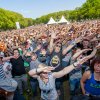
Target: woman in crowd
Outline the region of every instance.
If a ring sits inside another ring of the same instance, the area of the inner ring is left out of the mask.
[[[91,67],[89,68],[92,70],[86,71],[83,75],[83,76],[81,80],[81,86],[83,94],[86,95],[90,96],[90,99],[93,100],[100,100],[100,56],[98,56],[95,58],[94,59],[91,63]]]
[[[30,76],[33,77],[37,78],[38,82],[39,82],[39,86],[41,90],[41,96],[42,100],[56,100],[58,99],[58,95],[55,87],[55,79],[58,78],[62,77],[67,74],[71,71],[76,68],[79,68],[80,64],[82,64],[89,59],[95,55],[96,51],[95,49],[91,54],[92,55],[90,55],[86,57],[85,57],[69,66],[66,67],[60,71],[56,72],[50,72],[55,69],[53,68],[55,67],[49,67],[43,64],[40,64],[38,68],[30,70],[29,73]]]

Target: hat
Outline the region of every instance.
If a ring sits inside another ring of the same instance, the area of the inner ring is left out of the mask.
[[[4,53],[2,52],[0,52],[0,57],[4,57]]]

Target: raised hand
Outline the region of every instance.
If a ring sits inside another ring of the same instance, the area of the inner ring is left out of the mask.
[[[82,64],[90,59],[95,56],[95,55],[97,51],[97,49],[95,48],[90,55],[86,56],[81,59],[80,59],[75,63],[76,65],[77,66]]]
[[[80,51],[75,53],[72,58],[74,60],[83,53],[89,51],[93,49],[84,49]]]
[[[90,59],[87,57],[85,57],[81,59],[80,58],[79,63],[80,65],[84,63]]]
[[[28,51],[25,56],[31,56],[31,52]]]
[[[48,73],[55,69],[54,67],[48,67],[44,69],[43,72],[47,72]]]
[[[51,33],[51,37],[52,39],[56,39],[56,33]]]
[[[81,35],[80,37],[76,38],[75,41],[77,43],[81,42],[83,40]]]
[[[100,49],[100,43],[95,47],[98,49]]]
[[[53,69],[54,71],[54,67],[50,67],[48,66],[46,67],[41,67],[37,69],[38,74],[39,73],[43,72],[47,72],[47,73],[52,71]]]

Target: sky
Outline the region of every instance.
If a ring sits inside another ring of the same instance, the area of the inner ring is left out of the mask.
[[[55,12],[67,10],[72,10],[76,8],[76,7],[80,7],[86,0],[0,0],[0,8],[2,8],[13,11],[17,12],[21,14],[25,17],[29,18],[33,18],[33,19],[41,17],[43,15],[44,15]]]

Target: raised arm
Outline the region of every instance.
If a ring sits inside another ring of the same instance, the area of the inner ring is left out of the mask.
[[[70,44],[68,47],[63,50],[62,54],[64,55],[76,45],[77,44]]]
[[[67,48],[65,48],[62,53],[64,55],[70,50],[78,43],[82,41],[81,37],[77,38],[73,43],[74,44],[70,44]]]
[[[87,51],[90,51],[92,49],[84,49],[80,51],[75,53],[72,58],[74,60],[78,57],[83,53]]]
[[[52,67],[45,66],[43,67],[39,67],[35,69],[30,70],[28,73],[31,77],[38,77],[39,73],[45,72],[49,73],[47,72],[52,72],[50,71],[55,69]],[[42,64],[38,65],[41,66],[41,65]]]
[[[8,61],[12,58],[14,58],[14,56],[8,56],[10,57],[5,57],[1,60],[4,61]]]
[[[52,52],[54,48],[54,39],[56,38],[56,34],[54,33],[52,33],[51,36],[49,47],[50,54]]]
[[[80,65],[92,58],[94,56],[95,56],[96,53],[96,49],[94,50],[93,51],[89,56],[84,57],[73,64],[64,68],[64,69],[58,72],[54,72],[53,75],[55,78],[58,78],[62,77],[70,72],[74,69],[76,68],[80,68]]]
[[[86,59],[90,59],[96,55],[97,49],[95,47],[92,52],[89,56],[86,56]]]

